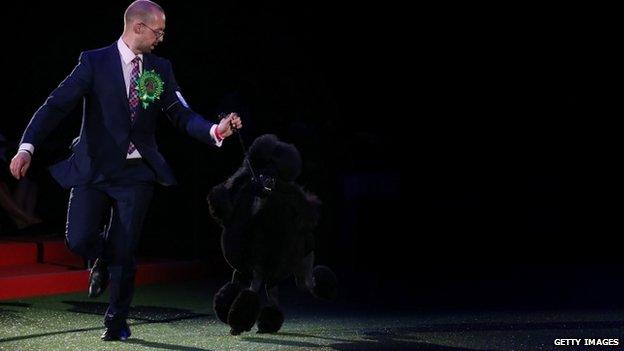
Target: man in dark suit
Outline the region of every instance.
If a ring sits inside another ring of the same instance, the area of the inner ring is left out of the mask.
[[[200,141],[218,146],[242,124],[237,113],[231,113],[218,124],[213,124],[191,110],[183,97],[177,84],[169,61],[150,53],[163,40],[165,27],[165,14],[160,6],[148,0],[137,0],[129,6],[124,15],[124,31],[120,39],[111,46],[81,53],[78,64],[68,77],[55,89],[45,102],[35,113],[24,132],[18,152],[11,161],[10,169],[14,177],[19,179],[27,173],[33,155],[49,133],[83,99],[84,105],[80,136],[72,147],[73,153],[68,159],[50,167],[51,174],[62,186],[71,190],[68,208],[66,239],[71,250],[89,260],[100,258],[91,272],[91,279],[103,274],[109,279],[110,301],[104,320],[106,330],[102,336],[103,340],[125,340],[131,335],[126,320],[132,298],[136,266],[134,260],[134,253],[152,194],[154,183],[169,185],[176,183],[172,172],[157,148],[155,137],[156,119],[162,110],[175,126]],[[105,242],[100,239],[103,218],[110,213]]]

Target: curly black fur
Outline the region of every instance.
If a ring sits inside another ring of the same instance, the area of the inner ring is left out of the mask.
[[[249,289],[245,289],[241,291],[232,304],[227,319],[227,323],[231,326],[231,335],[237,335],[244,331],[250,331],[257,319],[260,311],[260,301],[257,293]]]
[[[292,267],[314,248],[313,232],[318,222],[320,200],[314,195],[306,192],[293,181],[299,175],[301,168],[301,156],[293,145],[279,141],[275,135],[263,135],[254,141],[249,150],[249,158],[256,174],[268,174],[276,177],[275,188],[267,199],[258,199],[251,184],[251,174],[245,161],[234,175],[225,182],[214,187],[208,196],[211,214],[223,226],[222,245],[224,257],[233,268],[243,273],[250,274],[250,267],[259,267],[265,279],[276,282],[292,274]]]
[[[332,270],[325,266],[316,266],[313,271],[314,281],[313,295],[321,299],[327,300],[331,300],[335,299],[337,292],[337,279],[335,275]]]
[[[273,305],[263,307],[258,318],[258,333],[274,333],[278,331],[281,327],[284,321],[284,316],[281,310],[277,306]]]
[[[275,135],[269,134],[257,138],[252,144],[249,150],[251,165],[256,169],[262,170],[266,174],[279,178],[287,182],[293,181],[300,175],[302,164],[299,152],[294,145],[279,141]]]
[[[224,285],[215,295],[213,301],[213,308],[217,316],[222,322],[227,323],[228,314],[233,303],[236,298],[239,294],[243,288],[239,284],[230,282]]]
[[[313,234],[319,220],[320,200],[313,194],[307,192],[295,182],[302,169],[301,156],[293,145],[279,141],[275,135],[263,135],[255,140],[249,149],[248,158],[230,178],[213,188],[207,198],[211,214],[223,228],[221,242],[224,258],[239,276],[247,280],[262,281],[269,287],[275,286],[282,280],[294,274],[304,277],[306,289],[312,289],[312,270],[314,243]],[[251,295],[251,290],[243,290],[231,306],[227,320],[234,334],[249,330],[253,324],[250,318],[259,314],[259,306]],[[281,311],[276,307],[263,309],[258,325],[260,332],[271,332],[279,330],[283,322]],[[331,275],[323,270],[319,275],[315,294],[326,299],[335,294],[335,275],[332,288]],[[260,175],[274,179],[269,194],[259,194],[257,183],[253,178],[254,173],[257,181]],[[224,311],[217,311],[220,320]],[[310,258],[304,264],[304,257]]]

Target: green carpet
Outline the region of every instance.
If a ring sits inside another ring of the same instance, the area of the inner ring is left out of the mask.
[[[106,307],[106,295],[97,299],[89,299],[82,293],[6,301],[0,301],[0,350],[215,350],[427,350],[441,351],[464,350],[552,350],[554,338],[599,336],[605,339],[623,332],[622,311],[558,313],[551,312],[531,313],[443,313],[433,314],[369,311],[365,306],[344,308],[344,304],[315,302],[298,292],[286,293],[284,307],[287,318],[281,332],[274,334],[258,334],[253,331],[237,336],[229,336],[229,327],[217,320],[211,308],[212,295],[217,288],[195,283],[145,285],[137,289],[129,322],[133,335],[126,342],[105,342],[98,340],[102,330],[102,316]]]
[[[329,345],[359,340],[357,330],[376,324],[381,321],[350,320],[347,324],[345,319],[335,316],[293,316],[287,320],[282,330],[276,334],[256,334],[255,330],[236,337],[229,335],[229,327],[217,320],[211,308],[213,288],[210,292],[201,284],[185,283],[181,284],[163,284],[143,286],[137,289],[129,321],[133,335],[127,342],[101,342],[99,337],[103,330],[102,317],[106,307],[106,295],[96,299],[88,299],[85,293],[78,293],[0,302],[0,350],[225,350],[292,350],[312,349],[317,350],[332,349]],[[385,321],[384,324],[402,325],[399,321]]]

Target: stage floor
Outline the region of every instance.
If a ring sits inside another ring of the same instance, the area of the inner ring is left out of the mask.
[[[253,331],[237,336],[229,336],[229,327],[217,320],[211,308],[212,295],[218,287],[200,283],[172,283],[141,286],[137,290],[129,322],[133,335],[127,342],[103,342],[98,339],[102,331],[102,315],[106,307],[106,295],[97,299],[87,299],[85,292],[5,301],[0,301],[0,350],[213,350],[437,350],[541,350],[584,349],[617,350],[616,346],[560,347],[554,345],[555,339],[570,338],[619,338],[620,348],[624,340],[624,311],[598,311],[594,310],[574,311],[448,311],[426,311],[376,308],[370,309],[364,305],[342,301],[327,303],[314,300],[290,288],[283,292],[284,310],[287,318],[281,331],[276,334],[258,334]]]

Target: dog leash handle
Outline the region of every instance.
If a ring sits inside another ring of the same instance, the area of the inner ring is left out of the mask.
[[[258,178],[257,178],[249,160],[248,153],[246,148],[241,134],[236,127],[232,124],[231,127],[233,131],[233,133],[238,135],[239,142],[241,146],[244,156],[245,161],[251,172],[252,178],[254,181],[258,181]],[[218,114],[218,118],[221,120],[227,117],[230,114],[223,112],[222,112]]]

